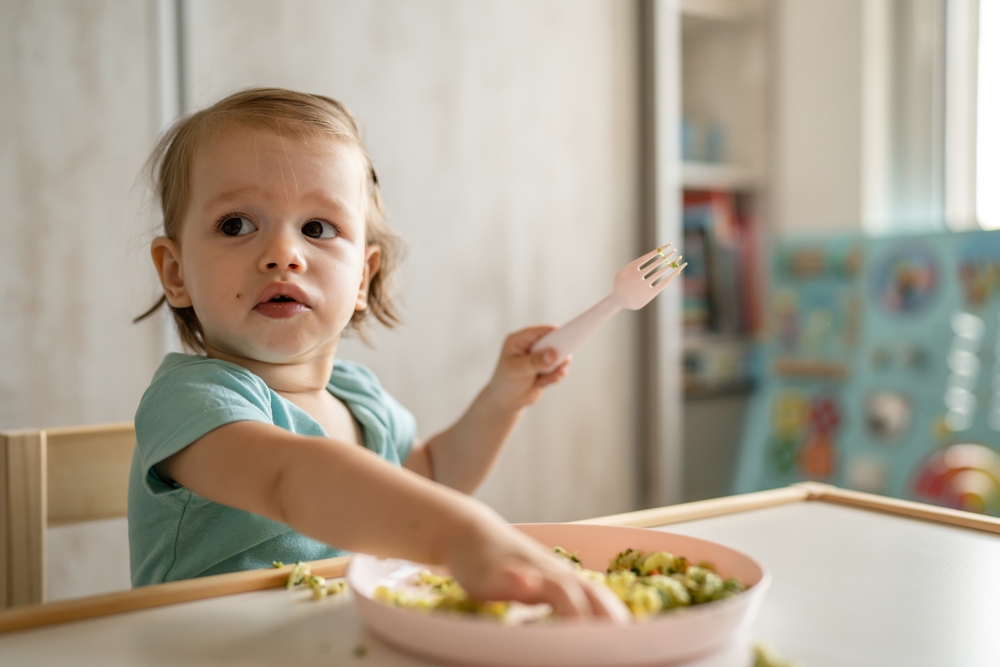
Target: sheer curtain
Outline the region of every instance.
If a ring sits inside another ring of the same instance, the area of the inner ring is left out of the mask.
[[[976,148],[976,201],[977,219],[982,227],[988,229],[1000,229],[1000,3],[993,1],[980,2],[979,24],[977,125]]]

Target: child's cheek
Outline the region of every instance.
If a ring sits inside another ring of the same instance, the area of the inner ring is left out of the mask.
[[[203,323],[216,319],[223,315],[230,315],[239,310],[248,308],[253,300],[253,295],[233,282],[231,273],[227,272],[222,264],[198,267],[202,270],[194,272],[193,278],[190,282],[189,291],[195,311]]]

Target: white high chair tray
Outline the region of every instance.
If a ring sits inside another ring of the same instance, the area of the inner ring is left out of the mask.
[[[669,531],[717,541],[753,556],[772,573],[773,582],[748,636],[721,653],[687,664],[702,667],[749,667],[749,642],[762,641],[803,667],[940,667],[995,667],[1000,664],[1000,645],[994,638],[1000,615],[1000,520],[815,485],[801,485],[778,490],[632,513],[593,521],[610,525],[669,526]],[[273,584],[273,571],[207,578],[98,598],[0,612],[0,665],[125,665],[366,665],[372,667],[405,667],[432,664],[386,646],[365,631],[349,595],[314,602],[308,593],[275,588],[130,611],[149,604],[150,595],[173,599],[232,591],[255,577]],[[85,620],[44,625],[72,618]]]

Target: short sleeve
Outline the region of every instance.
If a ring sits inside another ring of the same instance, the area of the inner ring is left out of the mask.
[[[409,455],[416,438],[417,429],[415,417],[383,388],[372,371],[357,363],[338,359],[335,363],[328,389],[338,398],[346,402],[352,413],[364,429],[366,447],[388,461],[401,465]]]
[[[256,421],[272,423],[270,392],[261,379],[236,365],[209,358],[171,353],[157,372],[141,400],[135,419],[137,441],[136,450],[147,490],[155,494],[167,493],[177,488],[162,481],[153,470],[153,466],[176,453],[218,427],[238,421]]]
[[[387,410],[390,416],[390,440],[397,453],[400,464],[409,456],[416,438],[416,420],[412,413],[404,407],[389,393],[382,390],[383,396],[387,406]]]

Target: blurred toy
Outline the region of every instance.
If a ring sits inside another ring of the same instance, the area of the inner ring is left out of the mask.
[[[779,242],[772,252],[768,307],[769,327],[759,355],[761,374],[749,410],[734,491],[743,492],[776,487],[806,479],[819,479],[852,488],[1000,515],[1000,230],[877,238],[851,237]]]
[[[1000,454],[984,445],[968,443],[961,443],[934,451],[917,469],[913,486],[914,494],[923,500],[962,510],[1000,515]]]

